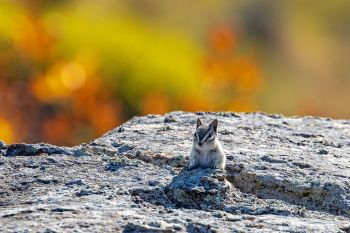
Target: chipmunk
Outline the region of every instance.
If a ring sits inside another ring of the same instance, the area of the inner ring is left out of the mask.
[[[197,117],[197,126],[194,135],[193,143],[192,148],[190,155],[190,164],[188,168],[191,169],[199,167],[204,168],[224,169],[226,162],[226,156],[224,152],[218,139],[217,131],[218,121],[217,119],[213,120],[208,126],[202,124],[201,120]]]

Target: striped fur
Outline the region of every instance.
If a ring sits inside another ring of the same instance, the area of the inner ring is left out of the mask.
[[[218,139],[217,130],[218,121],[215,119],[211,124],[207,125],[203,125],[199,118],[197,120],[197,126],[196,130],[194,134],[194,138],[191,152],[190,157],[190,163],[189,168],[191,169],[199,167],[202,168],[207,168],[224,169],[226,162],[226,156],[223,151],[222,147]]]

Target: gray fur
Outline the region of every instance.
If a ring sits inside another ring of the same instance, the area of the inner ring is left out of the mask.
[[[207,168],[224,169],[226,162],[226,156],[223,151],[222,147],[218,139],[217,131],[217,127],[218,123],[216,119],[209,125],[203,125],[200,119],[198,117],[197,122],[197,127],[194,136],[192,148],[190,156],[190,162],[189,169],[196,168],[196,167]]]

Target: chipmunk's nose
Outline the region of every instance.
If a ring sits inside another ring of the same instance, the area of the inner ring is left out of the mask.
[[[202,142],[198,142],[198,144],[200,147],[203,143]]]

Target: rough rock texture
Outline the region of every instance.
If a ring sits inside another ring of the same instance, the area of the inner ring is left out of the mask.
[[[0,141],[0,232],[6,232],[154,232],[274,232],[350,232],[350,121],[321,118],[286,118],[279,115],[269,115],[261,113],[242,114],[228,113],[195,113],[173,112],[164,116],[156,115],[136,117],[99,138],[86,144],[71,148],[40,144],[31,145],[23,144],[6,145]],[[186,170],[197,115],[207,120],[219,118],[219,135],[228,158],[226,171],[204,169]]]

